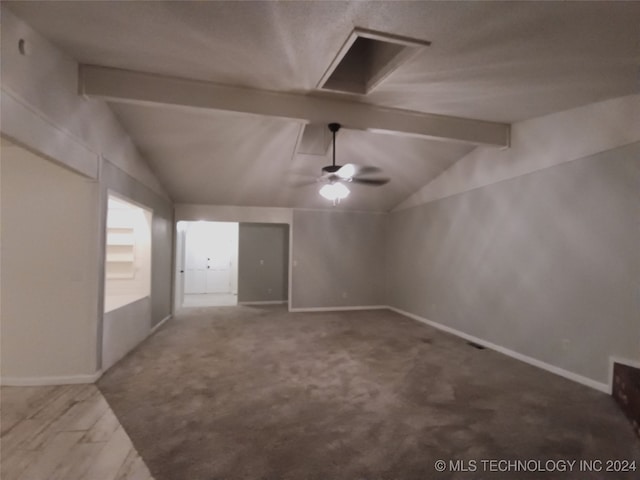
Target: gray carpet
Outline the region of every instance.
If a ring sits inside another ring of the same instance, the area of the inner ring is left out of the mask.
[[[572,473],[491,473],[484,459],[569,460],[635,459],[640,467],[640,444],[624,416],[610,397],[489,350],[478,350],[456,338],[386,310],[336,313],[288,313],[284,307],[222,307],[194,310],[171,321],[103,376],[98,385],[157,480],[220,480],[253,479],[276,480],[423,480],[431,478],[544,478],[638,478],[633,474],[579,472],[577,463]],[[435,460],[476,460],[476,473],[436,473]]]

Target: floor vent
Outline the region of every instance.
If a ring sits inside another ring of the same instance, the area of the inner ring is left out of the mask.
[[[477,343],[470,341],[466,343],[468,344],[468,345],[479,350],[483,350],[487,348],[486,347]]]
[[[424,47],[429,46],[431,42],[359,28],[355,28],[321,79],[318,85],[318,89],[348,93],[365,95],[369,93],[395,70],[419,53]]]

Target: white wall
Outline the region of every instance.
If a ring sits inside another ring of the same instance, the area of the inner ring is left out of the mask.
[[[16,17],[6,6],[1,5],[2,27],[1,31],[2,111],[2,132],[17,142],[23,144],[63,163],[73,162],[69,165],[97,175],[97,161],[102,156],[144,185],[166,198],[167,194],[106,103],[102,101],[88,99],[78,95],[78,63]],[[23,38],[27,43],[29,55],[21,55],[18,50],[18,41]],[[91,158],[83,158],[82,150],[90,153]]]
[[[146,311],[136,317],[138,331],[150,332],[152,327],[171,315],[171,284],[173,237],[173,206],[171,200],[106,103],[102,101],[88,99],[78,95],[78,63],[44,38],[15,16],[2,3],[1,52],[0,129],[3,136],[28,149],[99,182],[97,195],[87,204],[79,195],[75,202],[93,210],[92,221],[97,234],[85,248],[93,252],[85,259],[98,265],[87,283],[95,282],[93,294],[94,313],[86,318],[94,332],[92,338],[86,339],[82,331],[71,332],[70,336],[92,351],[94,356],[88,363],[72,366],[55,377],[49,375],[47,369],[29,374],[40,379],[40,383],[58,383],[71,380],[78,370],[95,372],[101,368],[103,339],[102,296],[104,285],[104,226],[106,218],[107,188],[154,210],[152,229],[153,243],[152,261],[151,302],[146,303]],[[133,318],[123,307],[113,312],[104,321],[119,321],[114,317]],[[29,55],[21,55],[18,50],[18,41],[23,38],[27,43]],[[27,377],[16,379],[15,383],[31,381]],[[61,245],[53,248],[64,250]]]
[[[175,207],[175,221],[203,221],[226,222],[251,223],[278,223],[291,224],[293,220],[293,209],[287,208],[267,207],[224,206],[218,205],[176,204]]]
[[[1,341],[3,383],[35,383],[48,377],[52,379],[63,377],[68,381],[91,380],[96,370],[96,337],[99,275],[98,250],[98,226],[96,221],[98,184],[16,146],[8,146],[4,140],[0,150],[1,164],[1,284],[2,288]]]

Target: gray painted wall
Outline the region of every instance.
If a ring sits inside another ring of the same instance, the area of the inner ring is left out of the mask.
[[[149,320],[150,304],[150,297],[145,297],[115,310],[105,313],[103,322],[104,328],[102,332],[103,340],[102,370],[106,371],[119,360],[146,338],[150,332]]]
[[[173,207],[171,202],[139,182],[119,168],[107,161],[102,161],[100,181],[103,208],[102,219],[106,218],[106,200],[109,190],[153,211],[151,231],[152,239],[151,262],[151,292],[150,299],[143,299],[101,315],[98,330],[98,362],[102,369],[106,370],[147,337],[153,327],[171,314],[172,300],[173,218]],[[105,236],[103,219],[101,240],[103,245]],[[103,282],[101,291],[105,290]]]
[[[260,223],[240,223],[239,228],[238,288],[238,302],[286,301],[288,297],[289,237],[289,225]]]
[[[388,291],[390,305],[601,382],[607,382],[609,355],[635,359],[640,349],[640,143],[636,143],[416,207],[392,213],[389,217],[388,258]]]
[[[293,257],[292,308],[301,308],[385,305],[386,301],[384,295],[384,256],[386,215],[379,214],[339,211],[317,211],[295,210],[293,220]]]
[[[133,178],[117,167],[105,161],[102,168],[101,183],[105,189],[109,189],[153,210],[152,234],[151,323],[152,327],[171,314],[172,298],[172,288],[173,226],[173,204]]]

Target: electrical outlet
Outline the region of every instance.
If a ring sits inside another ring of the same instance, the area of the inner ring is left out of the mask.
[[[570,344],[570,340],[568,339],[563,339],[562,342],[562,349],[565,351],[569,349]]]
[[[272,289],[270,288],[268,288],[267,291],[270,295],[272,293]]]
[[[348,293],[346,292],[342,292],[342,298],[345,299],[348,297]]]

